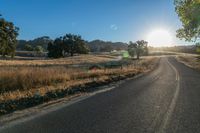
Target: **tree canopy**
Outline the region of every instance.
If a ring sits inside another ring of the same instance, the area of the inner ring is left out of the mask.
[[[180,39],[185,39],[187,41],[195,41],[200,38],[200,0],[175,0],[176,11],[182,23],[182,27],[183,26],[181,29],[177,30],[177,37],[182,38]]]
[[[82,36],[70,34],[66,34],[65,36],[55,39],[54,41],[49,43],[48,46],[48,56],[50,57],[57,58],[64,57],[66,54],[72,56],[75,54],[87,54],[89,52],[89,48],[86,46],[85,41],[80,37]]]
[[[138,60],[142,54],[148,54],[148,42],[144,41],[145,40],[141,40],[139,41],[138,41],[134,43],[130,41],[129,43],[128,50],[129,53],[133,58],[135,55],[136,54]]]
[[[11,22],[6,21],[4,18],[0,17],[0,56],[1,54],[4,58],[7,55],[11,55],[12,57],[14,56],[17,42],[17,39],[16,39],[18,35],[19,28],[15,27],[13,23]]]

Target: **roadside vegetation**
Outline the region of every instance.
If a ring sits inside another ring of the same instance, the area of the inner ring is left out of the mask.
[[[182,63],[191,68],[198,70],[200,70],[200,56],[199,55],[195,55],[187,54],[185,55],[180,55],[176,57],[177,60]]]
[[[177,32],[177,37],[181,39],[183,39],[190,42],[195,42],[196,44],[196,48],[195,52],[198,53],[200,53],[200,45],[199,41],[200,37],[200,16],[199,18],[200,10],[200,1],[198,0],[174,0],[175,6],[176,11],[182,23],[182,28],[178,29]],[[195,69],[200,70],[200,56],[198,55],[187,54],[183,55],[180,55],[176,57],[178,61],[183,63],[188,66]]]
[[[45,61],[41,60],[34,61],[29,65],[30,61],[20,60],[15,64],[12,62],[4,60],[0,64],[0,115],[8,113],[17,110],[22,109],[33,106],[56,99],[60,98],[77,93],[91,91],[91,89],[95,89],[96,87],[104,85],[131,77],[141,73],[147,72],[153,69],[158,59],[153,57],[143,58],[140,60],[125,59],[123,60],[116,60],[116,57],[108,56],[97,56],[87,55],[87,59],[85,56],[75,57],[71,57],[71,59],[66,58],[65,61],[58,59],[51,60]],[[73,59],[75,66],[69,65]],[[88,65],[81,66],[81,61]]]

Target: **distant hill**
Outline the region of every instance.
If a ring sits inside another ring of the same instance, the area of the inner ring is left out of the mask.
[[[88,46],[89,47],[91,52],[109,52],[113,50],[126,50],[128,48],[128,44],[127,43],[119,42],[101,41],[103,40],[93,40],[95,41],[87,42],[86,42]]]
[[[96,40],[92,41],[86,41],[86,43],[89,48],[91,52],[110,52],[114,50],[127,50],[128,46],[128,44],[127,43],[119,42],[115,42],[99,40]],[[47,51],[47,47],[49,42],[53,41],[54,40],[47,36],[43,36],[32,40],[18,40],[17,49],[17,51],[26,51],[28,50],[24,47],[27,45],[29,45],[33,48],[38,47],[36,46],[40,46],[45,50],[43,51]],[[197,53],[197,49],[196,45],[185,45],[181,46],[165,47],[149,47],[149,51],[166,51],[177,52],[188,53],[192,53],[196,54]]]
[[[17,46],[17,50],[26,50],[25,47],[25,45],[29,45],[33,47],[34,48],[37,46],[41,46],[46,52],[48,44],[48,43],[52,41],[53,41],[50,37],[46,36],[44,36],[42,37],[36,38],[36,39],[25,41],[27,40],[18,40]]]
[[[89,41],[91,42],[86,41],[86,43],[90,49],[91,52],[109,52],[113,50],[126,50],[128,46],[128,44],[121,42],[114,42],[98,40],[93,40],[95,41]],[[27,44],[34,48],[37,46],[41,46],[45,51],[47,51],[47,47],[49,42],[54,41],[47,36],[42,36],[44,37],[40,37],[32,40],[27,41],[25,40],[18,40],[17,49],[19,51],[27,51],[27,49],[25,49],[25,47]]]

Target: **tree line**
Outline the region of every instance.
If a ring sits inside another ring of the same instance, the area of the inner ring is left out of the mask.
[[[92,41],[85,41],[85,42],[87,46],[90,50],[90,52],[96,52],[94,53],[103,52],[108,52],[116,50],[118,51],[123,50],[127,50],[128,46],[128,43],[119,42],[115,42],[99,40],[94,40]],[[23,51],[37,51],[35,50],[39,47],[41,47],[43,52],[47,52],[48,43],[54,41],[54,40],[47,36],[41,36],[43,37],[39,37],[32,40],[18,40],[18,41],[17,45],[16,50]]]
[[[198,0],[174,0],[175,8],[178,15],[182,23],[182,28],[180,28],[177,32],[177,37],[181,39],[185,39],[187,41],[192,41],[197,42],[196,46],[196,50],[200,52],[200,43],[198,43],[200,36],[200,1]],[[48,52],[48,56],[52,58],[58,58],[68,56],[72,56],[75,54],[87,54],[90,50],[87,44],[87,42],[82,39],[81,36],[72,34],[67,34],[63,36],[55,39],[56,40],[50,40],[45,48],[45,50],[43,46],[37,45],[26,44],[25,49],[32,50],[41,51],[45,51],[46,48]],[[7,55],[14,57],[17,43],[17,38],[19,30],[20,29],[13,24],[13,23],[6,20],[0,14],[0,54],[4,57]],[[143,41],[138,41],[134,43],[130,42],[128,46],[128,51],[131,56],[135,56],[136,55],[138,59],[143,54],[148,54],[147,42],[142,40]],[[113,49],[109,46],[106,46],[106,50],[111,49],[109,50]],[[102,49],[104,48],[99,48]]]

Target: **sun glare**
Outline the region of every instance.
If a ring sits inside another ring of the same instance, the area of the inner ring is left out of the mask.
[[[167,30],[163,29],[156,29],[158,30],[154,30],[148,34],[147,39],[148,42],[150,46],[157,47],[167,46],[171,46],[172,44],[172,37],[171,33]]]

